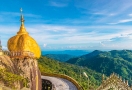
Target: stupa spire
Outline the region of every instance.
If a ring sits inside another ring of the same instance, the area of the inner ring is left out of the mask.
[[[21,12],[23,12],[22,8],[20,8],[21,16],[21,25],[23,25],[25,20],[24,19],[23,13]]]
[[[20,9],[21,15],[20,19],[21,23],[21,24],[19,32],[17,32],[18,35],[23,34],[28,34],[28,33],[25,28],[24,25],[24,20],[25,22],[23,14],[22,12],[23,12],[22,8]]]

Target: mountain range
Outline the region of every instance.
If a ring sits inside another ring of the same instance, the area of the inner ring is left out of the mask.
[[[42,55],[51,54],[67,54],[73,56],[79,56],[90,53],[91,52],[93,51],[87,50],[63,50],[61,51],[42,51]]]
[[[81,66],[89,68],[96,71],[96,72],[103,73],[108,76],[112,73],[114,72],[118,74],[124,78],[130,81],[128,82],[132,84],[132,79],[131,81],[132,73],[132,50],[118,50],[106,51],[102,51],[96,50],[88,54],[80,56],[80,57],[73,58],[68,60],[67,63],[71,63],[72,64]]]
[[[65,54],[47,54],[42,56],[45,56],[52,59],[59,61],[64,62],[70,59],[76,57],[71,55]]]

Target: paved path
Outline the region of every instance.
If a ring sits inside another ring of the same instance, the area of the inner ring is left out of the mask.
[[[65,79],[55,77],[43,76],[42,75],[42,79],[46,79],[50,81],[51,81],[54,86],[56,90],[77,90],[76,86],[71,82]]]

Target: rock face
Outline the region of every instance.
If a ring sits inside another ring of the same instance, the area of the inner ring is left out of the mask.
[[[25,78],[26,78],[27,81],[28,79],[27,83],[28,81],[27,85],[27,88],[29,88],[29,90],[41,90],[41,74],[38,68],[38,64],[36,59],[30,59],[32,58],[28,59],[10,59],[10,57],[6,55],[2,55],[1,57],[0,55],[0,69],[5,69],[10,72],[14,74],[20,75],[21,76]],[[17,88],[19,90],[23,88],[24,87],[26,87],[22,84],[21,80],[20,82],[14,82],[14,84]],[[2,84],[6,86],[5,82],[6,83],[7,82],[0,81],[0,84]]]
[[[29,35],[24,26],[24,18],[23,14],[21,14],[21,24],[20,29],[15,36],[11,37],[8,41],[8,50],[10,51],[9,55],[11,56],[9,57],[6,55],[0,54],[0,84],[2,84],[6,86],[10,86],[10,87],[14,85],[16,87],[13,87],[18,89],[16,90],[19,90],[23,88],[23,87],[27,87],[31,90],[41,90],[41,76],[40,72],[38,68],[38,64],[36,59],[33,58],[39,58],[41,55],[41,51],[39,46],[35,40],[30,36]],[[0,50],[2,50],[2,47],[0,43]],[[21,13],[22,13],[22,9],[21,8]],[[14,80],[12,79],[13,77],[14,79]],[[10,85],[7,85],[8,84]]]

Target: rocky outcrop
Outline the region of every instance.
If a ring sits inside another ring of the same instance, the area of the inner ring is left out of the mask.
[[[38,64],[36,59],[29,58],[27,59],[10,59],[10,57],[5,55],[1,55],[3,56],[0,56],[0,69],[6,69],[6,71],[11,73],[25,78],[24,80],[26,80],[23,85],[23,81],[17,81],[13,82],[13,83],[17,89],[18,90],[23,89],[21,88],[26,87],[30,89],[28,90],[41,90],[41,74],[38,68]],[[1,80],[0,83],[1,84],[6,85],[4,86],[9,86],[5,84],[7,83]]]

